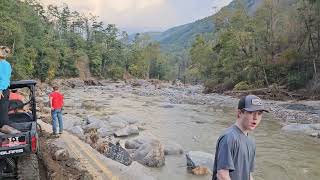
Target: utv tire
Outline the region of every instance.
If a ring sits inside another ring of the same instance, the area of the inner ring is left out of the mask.
[[[20,180],[40,180],[39,168],[38,163],[38,159],[36,154],[30,154],[30,155],[19,157],[17,163],[17,179]]]

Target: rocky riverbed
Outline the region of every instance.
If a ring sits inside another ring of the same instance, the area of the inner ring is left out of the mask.
[[[181,84],[177,84],[173,85],[169,83],[156,84],[145,80],[137,80],[126,83],[124,82],[92,81],[84,81],[76,79],[63,80],[59,80],[53,83],[61,86],[66,98],[65,103],[65,129],[74,134],[102,154],[108,155],[108,143],[118,144],[122,147],[126,148],[130,161],[138,162],[144,166],[155,167],[162,167],[166,165],[166,157],[177,156],[186,153],[189,164],[196,164],[195,167],[202,166],[210,170],[212,166],[212,156],[204,152],[193,151],[185,152],[185,149],[173,139],[169,140],[164,140],[155,136],[151,133],[143,130],[153,128],[148,125],[148,121],[142,119],[138,116],[125,111],[119,106],[125,106],[130,109],[132,99],[137,99],[136,96],[145,97],[153,97],[152,101],[144,100],[140,105],[146,107],[153,106],[157,106],[163,109],[170,109],[181,104],[203,105],[206,107],[213,107],[217,109],[222,109],[226,107],[233,108],[237,106],[238,99],[230,96],[226,96],[218,94],[202,94],[203,86],[185,86]],[[277,118],[282,126],[283,132],[289,131],[302,132],[315,137],[319,137],[319,112],[320,106],[318,102],[314,101],[286,102],[270,101],[265,102],[270,109],[271,115]],[[50,111],[48,104],[47,96],[50,91],[50,87],[44,84],[38,84],[38,103],[39,101],[40,118],[50,124]],[[207,119],[197,119],[194,123],[201,124],[210,123]],[[208,175],[211,173],[201,169],[190,172],[197,174],[201,172]],[[117,101],[125,102],[117,106]],[[193,141],[197,142],[197,137],[192,137]],[[119,160],[115,156],[114,160]]]
[[[238,99],[233,97],[219,94],[203,94],[203,86],[181,85],[183,84],[173,85],[168,83],[164,83],[156,87],[150,82],[143,80],[137,80],[128,84],[121,83],[117,86],[121,91],[128,92],[142,96],[160,96],[166,99],[173,104],[185,104],[204,105],[225,107],[229,107],[233,108],[237,107]],[[272,115],[279,120],[279,122],[283,127],[284,131],[304,133],[311,136],[320,138],[320,101],[280,101],[264,100]]]
[[[129,93],[135,94],[141,96],[159,96],[164,98],[172,104],[183,104],[204,105],[236,108],[238,102],[238,98],[214,93],[210,94],[204,94],[203,91],[204,87],[200,85],[184,85],[180,83],[172,85],[171,83],[162,83],[156,86],[152,81],[142,80],[133,80],[127,83],[123,82],[116,82],[89,80],[85,81],[77,79],[71,79],[67,80],[57,80],[55,83],[62,86],[63,88],[68,89],[76,87],[80,87],[86,89],[96,89],[108,91],[109,90],[117,90],[116,94]],[[274,117],[278,119],[283,126],[291,124],[316,124],[320,123],[320,101],[309,101],[305,100],[299,101],[291,100],[293,101],[282,101],[264,100],[267,106]],[[45,93],[48,94],[50,90],[46,86]],[[43,93],[41,93],[42,97]],[[88,100],[89,104],[90,100]]]

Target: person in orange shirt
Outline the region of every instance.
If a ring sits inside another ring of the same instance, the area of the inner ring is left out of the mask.
[[[19,112],[24,112],[24,106],[23,108],[24,104],[23,101],[24,97],[19,93],[17,89],[12,89],[11,91],[10,89],[9,100],[9,112],[7,113],[11,114]]]
[[[13,89],[10,91],[9,100],[18,100],[23,101],[24,97],[19,93],[17,89]]]

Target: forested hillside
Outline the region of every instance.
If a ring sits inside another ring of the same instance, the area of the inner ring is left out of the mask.
[[[190,50],[191,61],[189,69],[191,73],[190,77],[196,78],[206,82],[213,89],[218,87],[223,90],[235,88],[234,89],[240,90],[265,87],[271,85],[284,86],[291,90],[302,88],[307,86],[315,91],[319,91],[320,45],[320,1],[314,0],[289,0],[285,1],[271,0],[265,0],[254,14],[250,14],[243,5],[243,1],[234,1],[234,10],[224,9],[214,16],[214,20],[216,31],[211,40],[206,40],[202,35],[198,35]]]
[[[123,43],[118,39],[123,39],[127,38],[127,34],[119,30],[115,25],[111,24],[106,25],[99,21],[95,15],[89,14],[82,14],[76,11],[71,11],[67,5],[59,8],[52,5],[45,7],[34,0],[27,0],[23,1],[15,0],[2,0],[0,3],[0,39],[1,45],[6,45],[13,49],[13,55],[8,59],[13,66],[14,72],[14,79],[38,78],[44,81],[59,77],[77,77],[82,69],[76,68],[78,64],[83,64],[83,62],[78,62],[89,58],[90,71],[93,76],[101,78],[111,78],[115,79],[122,78],[124,73],[141,78],[163,78],[166,73],[165,62],[160,53],[160,48],[158,43],[149,41],[142,37],[137,37],[133,43],[129,45]]]
[[[202,33],[210,33],[214,31],[214,26],[212,18],[212,16],[210,16],[192,23],[187,24],[180,26],[172,28],[162,33],[161,34],[160,36],[156,37],[156,40],[160,42],[161,45],[163,50],[168,51],[177,51],[191,47],[192,42],[195,38],[196,35]]]
[[[233,89],[240,90],[267,87],[283,87],[293,90],[306,87],[314,92],[319,92],[320,44],[320,0],[235,0],[216,14],[192,23],[170,29],[162,33],[143,33],[135,35],[130,43],[130,37],[112,24],[104,24],[93,14],[83,14],[76,11],[71,11],[67,5],[60,7],[51,5],[46,8],[34,0],[19,1],[15,0],[1,0],[0,5],[0,39],[1,45],[7,45],[13,49],[13,54],[8,59],[14,67],[14,79],[38,78],[44,81],[60,77],[77,77],[81,74],[89,74],[80,67],[89,67],[91,75],[89,77],[120,79],[124,77],[129,78],[152,78],[173,80],[178,79],[193,83],[204,83],[211,90],[221,91]]]

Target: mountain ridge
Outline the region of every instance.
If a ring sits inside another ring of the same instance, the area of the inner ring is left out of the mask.
[[[166,52],[171,51],[180,51],[184,49],[188,49],[191,46],[194,39],[198,34],[206,34],[215,32],[215,27],[213,18],[215,14],[203,18],[193,22],[173,27],[167,30],[160,33],[160,32],[154,33],[156,32],[150,32],[138,33],[142,35],[147,35],[151,37],[151,39],[159,42],[162,50]],[[249,13],[254,13],[261,4],[262,4],[263,0],[242,0],[245,4],[245,6],[248,10]],[[236,4],[236,0],[234,0],[224,7],[217,12],[217,13],[223,9],[228,8],[234,8],[235,4]],[[135,34],[130,36],[131,42],[134,38]]]

